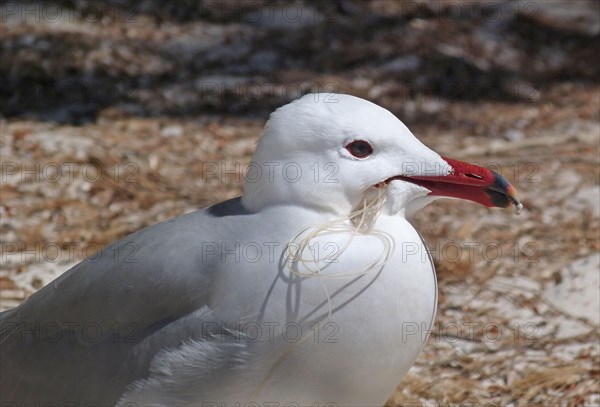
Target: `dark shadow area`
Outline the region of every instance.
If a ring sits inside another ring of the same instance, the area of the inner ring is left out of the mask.
[[[350,93],[370,99],[402,115],[408,123],[428,120],[427,103],[443,100],[478,101],[535,101],[541,88],[559,81],[597,82],[600,72],[596,50],[599,37],[599,3],[594,1],[498,2],[459,1],[437,2],[339,0],[335,1],[185,1],[147,0],[143,1],[58,1],[0,2],[3,26],[0,47],[0,113],[6,117],[27,117],[76,124],[94,121],[98,114],[192,116],[205,113],[263,116],[274,108],[305,93],[315,91]],[[409,112],[404,111],[407,101],[425,101]]]

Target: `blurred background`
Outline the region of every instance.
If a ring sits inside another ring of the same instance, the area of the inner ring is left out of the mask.
[[[600,169],[599,2],[593,0],[557,1],[431,0],[215,1],[80,1],[0,1],[0,157],[2,161],[0,208],[0,308],[9,309],[85,257],[90,257],[108,243],[140,228],[241,194],[244,171],[270,111],[310,91],[347,93],[366,98],[391,110],[426,144],[439,153],[488,167],[504,175],[519,191],[526,209],[519,217],[508,211],[490,210],[467,202],[439,201],[418,213],[412,221],[425,236],[437,266],[440,296],[436,326],[418,362],[390,397],[388,405],[459,405],[600,406]]]

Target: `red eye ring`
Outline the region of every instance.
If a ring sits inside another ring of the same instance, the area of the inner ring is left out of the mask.
[[[371,145],[367,141],[361,140],[354,140],[345,147],[349,153],[353,156],[357,158],[365,158],[371,155],[374,151]]]

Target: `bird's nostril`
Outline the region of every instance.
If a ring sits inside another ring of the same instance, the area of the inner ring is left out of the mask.
[[[467,177],[477,179],[483,179],[483,177],[479,176],[479,175],[467,173],[468,174],[463,174]]]

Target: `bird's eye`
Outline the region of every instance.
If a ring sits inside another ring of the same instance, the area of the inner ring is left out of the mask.
[[[360,158],[365,158],[369,156],[373,153],[373,149],[371,145],[367,141],[361,140],[356,140],[351,142],[345,147],[349,152],[351,154],[355,157]]]

